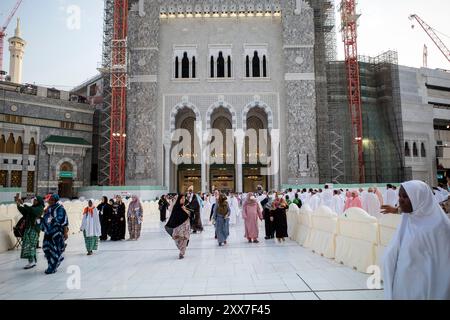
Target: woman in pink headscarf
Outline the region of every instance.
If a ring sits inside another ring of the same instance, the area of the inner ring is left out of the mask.
[[[347,191],[346,194],[346,198],[345,202],[344,211],[345,211],[349,208],[351,207],[352,197],[352,193],[349,191]]]
[[[355,191],[353,191],[352,194],[352,198],[350,202],[350,208],[355,207],[363,209],[362,204],[361,199],[359,197],[357,192]]]
[[[263,220],[262,211],[253,193],[248,193],[247,198],[243,206],[242,213],[242,217],[245,223],[245,238],[247,238],[249,243],[258,243],[259,230],[258,225],[258,219]]]

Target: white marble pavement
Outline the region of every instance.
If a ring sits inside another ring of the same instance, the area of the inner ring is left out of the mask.
[[[41,249],[39,251],[38,266],[31,270],[22,270],[27,261],[19,259],[20,252],[18,250],[0,254],[0,299],[169,299],[194,300],[198,299],[245,300],[295,299],[299,300],[334,299],[383,299],[383,290],[368,290],[366,284],[368,276],[317,255],[289,240],[282,244],[278,244],[273,240],[263,240],[264,232],[261,228],[260,244],[249,244],[243,237],[243,225],[232,227],[228,245],[219,248],[214,238],[213,226],[207,226],[202,234],[192,235],[185,260],[178,260],[178,252],[174,243],[165,232],[161,224],[144,225],[142,236],[139,241],[101,242],[99,249],[93,256],[86,256],[82,234],[74,235],[69,238],[65,259],[57,273],[53,275],[45,275],[46,262]],[[67,282],[71,275],[66,272],[69,266],[78,266],[80,270],[81,288],[72,290],[68,289]]]

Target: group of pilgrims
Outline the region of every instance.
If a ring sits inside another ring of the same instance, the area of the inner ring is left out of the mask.
[[[17,197],[15,199],[18,209],[25,219],[25,230],[22,238],[21,259],[28,259],[28,264],[23,268],[27,270],[34,268],[37,263],[37,249],[39,245],[40,232],[44,232],[43,244],[42,248],[48,264],[45,274],[51,274],[56,273],[59,266],[64,259],[63,254],[67,246],[66,242],[69,235],[69,222],[67,213],[58,194],[52,194],[45,198],[38,196],[33,199],[32,206],[24,205],[23,201]],[[143,207],[138,197],[133,196],[126,214],[125,205],[120,195],[113,199],[103,197],[102,201],[98,206],[94,206],[94,200],[90,199],[87,206],[83,209],[80,229],[83,233],[87,255],[91,256],[98,248],[98,241],[106,241],[109,237],[111,241],[125,240],[126,228],[128,224],[129,240],[139,240],[143,218]]]
[[[220,246],[225,246],[230,233],[230,228],[244,222],[244,238],[250,243],[259,243],[259,222],[265,221],[265,239],[275,239],[281,244],[288,236],[287,219],[286,212],[290,206],[284,194],[278,192],[223,193],[216,189],[212,194],[207,193],[195,194],[192,185],[186,194],[173,194],[163,195],[158,202],[161,222],[166,222],[165,228],[175,242],[179,250],[179,260],[184,258],[191,234],[204,231],[204,226],[215,226],[215,238]]]
[[[206,226],[214,226],[216,240],[220,247],[226,247],[231,228],[244,222],[243,238],[250,243],[259,243],[260,224],[264,221],[265,239],[283,243],[288,236],[287,211],[290,206],[306,207],[313,212],[321,206],[327,206],[338,215],[342,215],[347,209],[355,207],[363,209],[370,215],[379,218],[384,214],[402,214],[401,223],[383,256],[383,270],[385,297],[389,299],[450,299],[450,225],[450,220],[445,214],[450,206],[448,187],[441,185],[431,188],[422,181],[410,181],[401,184],[399,188],[389,184],[382,190],[376,187],[354,190],[334,189],[326,184],[323,189],[284,190],[285,192],[266,192],[259,188],[256,192],[242,193],[223,193],[216,189],[213,193],[195,193],[191,185],[186,193],[162,195],[158,202],[161,223],[174,241],[179,251],[178,259],[184,259],[191,235],[203,232]],[[37,258],[36,253],[40,232],[44,232],[43,250],[48,263],[46,274],[54,274],[64,258],[69,224],[66,211],[57,194],[45,198],[35,197],[32,206],[24,205],[22,200],[15,198],[18,209],[25,219],[26,225],[20,257],[29,261],[25,269],[36,267]],[[138,197],[133,195],[127,211],[121,197],[117,196],[114,200],[105,197],[96,208],[92,199],[82,213],[83,217],[80,230],[83,234],[88,256],[98,249],[98,241],[116,241],[125,240],[126,228],[128,224],[129,241],[139,240],[144,216],[143,207]]]

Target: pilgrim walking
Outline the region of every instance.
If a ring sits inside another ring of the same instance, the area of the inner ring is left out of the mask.
[[[185,195],[179,195],[172,209],[170,217],[165,227],[167,231],[172,237],[176,245],[179,250],[179,260],[184,258],[189,241],[190,237],[190,231],[191,227],[189,218],[191,213],[185,205],[186,199]]]
[[[97,207],[97,209],[99,212],[101,228],[101,233],[100,240],[103,241],[107,240],[110,228],[112,217],[112,207],[108,202],[108,198],[105,196],[103,196],[102,201]]]
[[[124,240],[125,238],[126,227],[125,216],[125,205],[122,201],[122,198],[119,196],[117,196],[115,201],[112,207],[113,209],[113,216],[111,224],[111,240],[114,241]]]
[[[285,238],[288,237],[287,226],[287,222],[286,209],[289,207],[281,194],[276,194],[276,198],[273,202],[272,207],[273,208],[272,212],[272,216],[275,232],[275,237],[277,238],[278,242],[285,241]]]
[[[191,227],[193,231],[193,233],[202,232],[203,230],[200,211],[201,211],[201,201],[200,201],[198,196],[194,193],[192,185],[188,190],[187,202],[186,206],[192,213],[191,218],[190,216],[191,223]]]
[[[37,220],[41,218],[44,210],[44,202],[42,197],[37,196],[33,201],[32,206],[23,205],[23,201],[19,198],[16,198],[17,208],[20,213],[21,213],[25,220],[25,229],[22,240],[21,259],[27,259],[28,263],[23,269],[30,269],[36,266],[37,261],[36,248],[39,240],[39,236],[40,230]]]
[[[49,274],[56,273],[58,267],[64,259],[63,254],[65,250],[65,235],[64,229],[68,224],[67,214],[63,206],[59,202],[59,197],[57,194],[53,194],[48,201],[48,205],[40,225],[41,229],[44,233],[43,250],[48,263],[48,267],[44,273]]]
[[[167,214],[167,210],[169,206],[169,204],[167,200],[166,199],[166,195],[162,195],[158,202],[158,208],[160,212],[160,220],[161,222],[165,222],[167,218],[166,219]]]
[[[83,233],[86,248],[87,252],[87,255],[92,255],[94,250],[98,250],[98,242],[99,238],[102,234],[101,226],[98,209],[95,207],[92,200],[88,200],[88,205],[85,209],[84,207],[82,223],[80,229]]]
[[[242,216],[245,222],[245,238],[247,238],[249,243],[258,243],[259,230],[258,225],[258,218],[262,221],[263,217],[261,208],[259,204],[256,199],[255,195],[252,193],[247,193],[247,199],[243,205]]]
[[[141,203],[138,197],[134,195],[128,207],[127,217],[129,236],[130,236],[129,240],[138,240],[140,236],[143,219],[143,208]]]
[[[229,225],[231,210],[227,200],[227,198],[224,194],[220,194],[218,201],[214,207],[213,218],[215,222],[215,226],[216,234],[219,246],[223,246],[223,245],[227,244],[227,239],[229,235]]]

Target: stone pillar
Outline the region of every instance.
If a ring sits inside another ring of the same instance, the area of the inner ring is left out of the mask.
[[[23,143],[22,162],[22,181],[21,185],[22,187],[22,191],[26,193],[27,191],[28,170],[29,150],[29,144],[27,143]],[[25,136],[24,139],[25,141]]]
[[[164,147],[161,137],[162,133],[161,112],[159,107],[161,103],[158,98],[159,38],[160,19],[159,14],[159,1],[145,1],[140,3],[140,7],[133,5],[129,12],[128,37],[128,46],[129,64],[128,68],[129,84],[127,99],[127,117],[133,125],[127,127],[127,149],[126,178],[127,184],[146,185],[163,185],[162,168],[162,157],[161,153]]]
[[[272,178],[273,176],[273,181],[272,188],[276,190],[280,190],[280,180],[279,182],[281,166],[280,165],[280,138],[279,131],[270,130],[272,131],[270,132],[271,138],[271,160],[269,172],[268,172]]]
[[[206,192],[208,191],[207,174],[207,164],[204,158],[203,157],[201,164],[201,190],[202,192]],[[202,153],[203,155],[203,151],[202,149]]]
[[[315,42],[314,25],[314,11],[307,2],[290,0],[282,3],[283,40],[285,61],[284,68],[284,83],[286,98],[285,111],[287,122],[285,131],[288,135],[283,141],[282,152],[287,155],[287,172],[283,172],[283,183],[295,184],[300,178],[302,183],[319,183],[317,160],[318,162],[316,98],[316,83],[314,63],[314,46]],[[310,168],[305,177],[301,177],[298,158],[298,154],[309,155]],[[274,178],[275,187],[279,187],[278,174]]]
[[[202,143],[201,144],[201,186],[202,192],[209,192],[208,177],[209,152],[209,147],[207,134],[201,134],[199,138]]]
[[[12,187],[11,186],[11,170],[7,170],[6,183],[8,188]]]
[[[243,130],[242,129],[238,129],[235,133],[236,149],[236,163],[235,167],[236,181],[236,192],[243,192],[243,172],[242,165],[244,160],[243,157],[244,139],[245,135]]]
[[[170,155],[171,146],[169,143],[165,143],[164,146],[165,157],[164,160],[164,186],[168,189],[166,190],[170,190],[170,160],[171,162]]]

